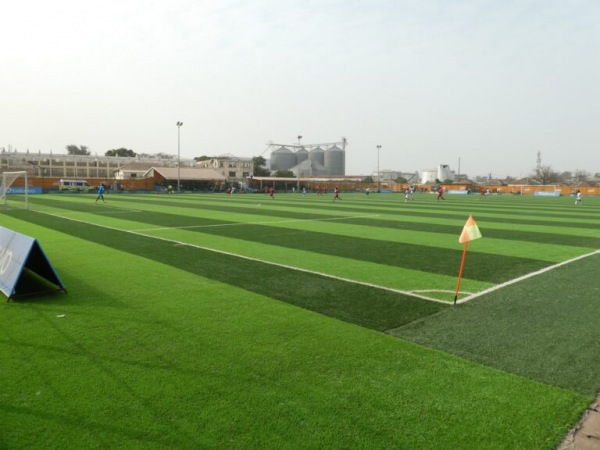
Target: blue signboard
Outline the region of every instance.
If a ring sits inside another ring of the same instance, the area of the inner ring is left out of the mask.
[[[50,263],[36,239],[13,231],[0,226],[0,289],[9,299],[15,296],[23,294],[33,294],[40,291],[57,290],[67,291]]]
[[[23,187],[9,187],[6,193],[9,194],[25,194],[25,188]],[[41,194],[43,193],[42,188],[38,187],[30,187],[26,190],[28,194]]]

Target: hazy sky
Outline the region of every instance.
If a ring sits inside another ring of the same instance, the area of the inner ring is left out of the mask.
[[[138,153],[177,153],[177,121],[181,121],[181,157],[227,154],[268,157],[267,142],[296,143],[299,134],[305,144],[336,142],[347,137],[346,174],[369,174],[377,169],[377,145],[381,145],[380,169],[407,171],[431,170],[441,163],[468,175],[524,176],[532,172],[539,151],[543,162],[559,172],[581,170],[600,173],[600,0],[204,0],[20,0],[0,3],[0,146],[20,151],[65,153],[67,144],[86,145],[94,155],[122,146]]]

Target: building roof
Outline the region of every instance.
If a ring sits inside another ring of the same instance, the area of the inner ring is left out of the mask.
[[[538,181],[534,179],[530,178],[522,178],[514,180],[507,184],[510,185],[539,185],[542,184]]]
[[[129,163],[128,163],[120,167],[119,171],[147,171],[155,165],[155,163],[149,162],[140,162],[134,161]]]
[[[506,186],[507,184],[501,180],[497,179],[491,179],[484,183],[481,184],[484,184],[492,186]]]
[[[225,153],[227,154],[222,154],[217,156],[216,159],[221,160],[226,159],[224,160],[244,161],[252,161],[252,158],[248,157],[242,157],[236,156],[230,153]]]
[[[179,168],[163,167],[151,167],[145,175],[146,178],[149,174],[149,172],[153,172],[157,173],[167,180],[226,180],[226,177],[220,173],[210,168],[193,168],[183,167]]]

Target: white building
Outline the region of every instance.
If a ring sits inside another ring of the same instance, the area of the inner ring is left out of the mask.
[[[437,180],[443,182],[447,180],[455,180],[455,172],[450,169],[449,165],[439,164],[436,170],[423,171],[421,174],[421,184],[433,183]]]

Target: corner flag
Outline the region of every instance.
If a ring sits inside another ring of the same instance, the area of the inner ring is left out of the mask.
[[[463,243],[464,247],[459,272],[455,294],[454,301],[455,305],[458,297],[461,280],[465,262],[468,243],[473,240],[483,237],[479,229],[472,216],[470,215],[465,225],[459,238],[459,243]]]
[[[459,238],[459,243],[468,243],[469,241],[477,239],[483,237],[476,223],[471,215],[470,215],[465,225]]]

